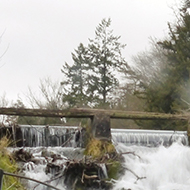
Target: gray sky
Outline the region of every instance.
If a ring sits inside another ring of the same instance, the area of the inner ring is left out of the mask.
[[[0,61],[0,97],[5,93],[8,100],[15,100],[19,97],[24,100],[29,87],[33,88],[34,93],[38,92],[40,80],[44,78],[49,77],[56,81],[61,81],[62,77],[61,69],[64,62],[71,63],[71,53],[78,47],[79,43],[88,44],[88,38],[94,38],[94,32],[96,27],[102,19],[110,17],[112,21],[111,27],[114,31],[114,35],[121,35],[121,42],[127,45],[123,55],[130,64],[130,57],[148,48],[149,37],[155,37],[160,39],[167,35],[168,29],[167,22],[175,20],[171,6],[176,4],[176,0],[0,0],[0,34],[3,34],[0,45],[0,55],[7,51]]]

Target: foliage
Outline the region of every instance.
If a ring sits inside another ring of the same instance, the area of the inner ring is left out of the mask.
[[[61,70],[65,77],[65,80],[61,83],[64,89],[64,93],[62,101],[67,102],[70,107],[77,105],[83,106],[88,104],[89,99],[91,95],[87,94],[87,90],[86,85],[87,87],[88,82],[87,78],[89,77],[89,73],[88,73],[90,68],[89,61],[87,54],[88,51],[86,47],[81,43],[78,48],[75,52],[76,53],[72,53],[72,58],[74,62],[73,66],[69,66],[66,62],[63,66],[62,70]]]
[[[6,149],[9,144],[11,143],[7,137],[3,137],[0,141],[0,158],[1,162],[0,163],[0,167],[3,171],[11,173],[13,173],[17,172],[17,166],[15,161],[12,157],[7,151]],[[16,190],[18,189],[21,190],[23,189],[24,190],[23,186],[21,185],[18,179],[18,178],[13,177],[5,175],[4,174],[3,181],[3,190],[5,189]]]
[[[149,52],[144,55],[142,54],[135,58],[135,62],[139,66],[134,69],[133,67],[133,71],[130,76],[134,79],[135,92],[137,95],[145,100],[145,110],[151,112],[174,113],[184,111],[189,109],[189,105],[190,99],[189,97],[190,77],[190,26],[189,1],[184,1],[184,4],[177,15],[177,21],[173,24],[169,23],[168,26],[169,30],[169,34],[167,38],[154,44],[153,49]],[[140,126],[145,126],[149,128],[151,126],[156,129],[176,129],[176,125],[181,127],[178,128],[183,129],[186,124],[185,122],[180,124],[177,122],[163,122],[152,121],[146,122],[142,122],[138,122],[142,125]]]
[[[118,179],[119,175],[122,171],[122,164],[121,166],[122,159],[121,155],[120,155],[117,153],[115,148],[111,141],[101,140],[93,138],[91,138],[87,144],[86,148],[85,149],[84,154],[89,157],[90,156],[92,160],[94,160],[95,163],[105,163],[107,171],[108,176],[108,180],[114,179]]]
[[[63,122],[60,118],[54,117],[56,118],[50,117],[40,117],[24,116],[19,116],[17,122],[17,124],[24,125],[54,125],[63,124]]]
[[[126,62],[124,58],[122,56],[121,51],[126,46],[120,43],[119,42],[120,36],[115,36],[113,35],[113,31],[109,29],[109,28],[111,24],[111,19],[107,20],[103,19],[96,29],[95,33],[96,35],[94,40],[90,40],[89,47],[90,54],[93,56],[92,64],[93,66],[93,75],[92,73],[93,78],[91,78],[90,85],[90,91],[94,91],[97,95],[101,97],[100,101],[101,99],[102,104],[106,104],[107,100],[109,94],[114,88],[118,86],[119,82],[114,71],[119,71]]]
[[[89,43],[87,47],[82,44],[81,43],[76,51],[75,49],[75,53],[72,53],[72,58],[74,62],[71,66],[66,63],[63,67],[62,71],[64,74],[65,78],[62,83],[65,93],[63,97],[63,101],[68,103],[71,106],[98,106],[102,105],[105,106],[110,104],[109,99],[109,95],[114,91],[112,90],[120,84],[116,76],[116,72],[120,72],[122,67],[126,66],[127,64],[124,58],[122,57],[121,50],[124,49],[125,45],[123,45],[119,42],[120,36],[114,36],[113,31],[109,29],[111,23],[111,19],[103,19],[96,29],[95,32],[95,39],[89,39]]]
[[[166,65],[167,59],[167,58],[163,49],[157,44],[157,40],[155,39],[151,39],[150,44],[150,50],[145,51],[141,52],[132,58],[132,64],[130,72],[128,75],[129,77],[128,79],[131,83],[130,90],[134,92],[137,96],[142,98],[146,97],[146,89],[151,86],[152,83],[157,83],[157,81],[161,81],[166,77],[164,72],[163,74],[163,70],[165,63]]]
[[[162,69],[162,73],[163,72],[166,78],[152,82],[151,86],[147,90],[147,97],[149,100],[148,110],[152,111],[156,111],[168,113],[174,113],[181,110],[188,109],[188,105],[182,100],[188,101],[190,100],[188,94],[189,94],[190,72],[189,74],[190,68],[190,53],[189,55],[190,49],[190,16],[188,11],[188,7],[184,7],[183,9],[180,9],[178,21],[173,25],[169,23],[169,35],[168,39],[159,42],[159,44],[163,49],[167,58],[167,61]]]

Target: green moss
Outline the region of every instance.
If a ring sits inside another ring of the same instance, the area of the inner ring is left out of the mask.
[[[118,175],[121,168],[121,163],[118,161],[110,161],[107,165],[107,169],[108,177],[111,179],[118,179],[119,176]]]
[[[92,138],[88,143],[84,152],[85,155],[92,156],[94,158],[99,158],[105,155],[106,154],[111,154],[116,152],[115,149],[115,148],[112,144],[110,140],[110,142],[108,141],[99,140],[94,138]]]

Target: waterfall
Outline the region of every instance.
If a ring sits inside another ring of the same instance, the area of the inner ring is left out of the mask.
[[[131,146],[127,146],[123,144],[118,144],[116,149],[120,152],[128,152],[128,154],[124,154],[125,161],[124,166],[126,168],[125,173],[115,184],[113,190],[158,190],[190,190],[190,148],[186,146],[179,142],[174,142],[171,146],[167,147],[161,145],[158,147],[149,147]]]
[[[27,125],[22,125],[18,127],[20,127],[22,134],[22,146],[26,147],[51,146],[53,147],[58,146],[64,146],[71,147],[75,146],[80,147],[82,146],[82,138],[79,142],[80,135],[82,136],[80,129],[74,126],[66,127],[68,126],[42,126],[38,125],[33,126]],[[158,146],[162,144],[165,146],[168,146],[177,141],[181,138],[181,142],[185,145],[188,145],[187,131],[177,131],[155,130],[143,130],[121,129],[111,129],[112,135],[112,141],[117,142],[123,143],[127,145],[136,145],[152,147]]]
[[[22,134],[22,146],[27,147],[33,147],[46,146],[44,147],[50,146],[54,147],[58,146],[62,146],[71,147],[75,146],[75,135],[78,129],[77,127],[72,126],[66,127],[68,126],[45,126],[37,125],[33,126],[27,125],[22,125],[18,127],[20,127]]]
[[[112,138],[114,142],[118,142],[123,143],[126,145],[138,145],[142,146],[153,147],[158,146],[162,144],[165,146],[168,146],[175,142],[179,140],[185,145],[188,145],[188,141],[187,132],[185,131],[181,131],[153,130],[145,130],[119,129],[112,129]]]
[[[118,153],[122,154],[124,158],[123,166],[125,170],[118,180],[111,180],[114,183],[113,190],[190,190],[190,148],[187,146],[188,142],[187,133],[183,131],[166,131],[144,130],[112,129],[112,140]],[[23,165],[23,174],[28,177],[42,181],[46,181],[60,189],[66,190],[63,174],[64,174],[65,164],[68,160],[78,160],[83,159],[83,153],[84,149],[79,147],[81,147],[79,142],[78,146],[76,142],[80,137],[81,131],[76,127],[38,126],[21,126],[23,147],[17,147],[18,150],[23,150],[30,153],[32,156],[30,160]],[[32,190],[35,186],[35,190],[47,190],[48,188],[33,182],[27,181],[28,186],[27,190]],[[104,164],[100,164],[104,177],[107,178],[107,171]],[[10,148],[11,152],[15,150],[15,148]],[[67,145],[64,147],[60,145],[65,144]]]

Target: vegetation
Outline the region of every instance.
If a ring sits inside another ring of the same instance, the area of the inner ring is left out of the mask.
[[[65,77],[64,81],[61,83],[65,91],[63,98],[63,102],[67,102],[69,106],[100,106],[104,107],[110,105],[109,97],[113,92],[116,87],[119,86],[119,82],[116,76],[116,71],[120,72],[121,68],[127,64],[125,60],[121,54],[122,49],[126,46],[120,43],[119,42],[120,36],[114,36],[113,31],[109,29],[111,23],[111,19],[103,19],[96,29],[95,32],[95,39],[90,39],[87,48],[81,43],[75,53],[72,53],[72,58],[74,62],[71,66],[66,63],[63,67],[62,71]]]
[[[91,139],[88,143],[85,149],[85,155],[92,156],[94,158],[100,158],[104,156],[106,154],[116,154],[116,152],[115,148],[111,142],[107,141],[100,140],[92,138]]]
[[[112,186],[111,179],[118,179],[121,174],[122,170],[122,165],[121,163],[122,159],[122,155],[118,154],[115,149],[111,141],[102,140],[91,138],[90,138],[84,151],[84,156],[82,160],[77,161],[70,161],[68,162],[64,173],[66,177],[65,179],[65,183],[68,188],[72,187],[74,189],[84,189],[88,188],[101,189],[107,189],[105,190],[111,189]]]
[[[153,43],[153,47],[151,51],[140,55],[136,57],[135,62],[139,65],[132,71],[131,77],[136,79],[134,84],[136,88],[136,95],[137,95],[145,100],[145,110],[151,112],[174,113],[184,111],[189,109],[189,105],[190,99],[189,100],[190,68],[190,41],[189,43],[190,35],[189,33],[190,29],[190,17],[189,10],[190,6],[189,1],[185,1],[182,7],[177,15],[177,20],[175,24],[168,23],[169,35],[165,40],[161,40]],[[141,122],[138,124],[150,127],[157,129],[185,129],[188,122],[182,122],[179,126],[179,122],[168,122],[152,121],[150,122]]]
[[[1,169],[6,172],[12,173],[16,173],[17,171],[17,166],[15,161],[12,156],[8,153],[6,149],[10,143],[9,139],[7,137],[3,137],[0,141],[0,169]],[[21,184],[18,178],[13,177],[5,175],[3,177],[3,190],[9,189],[12,190],[18,190],[16,189],[22,190],[22,189],[24,190],[24,188]]]

